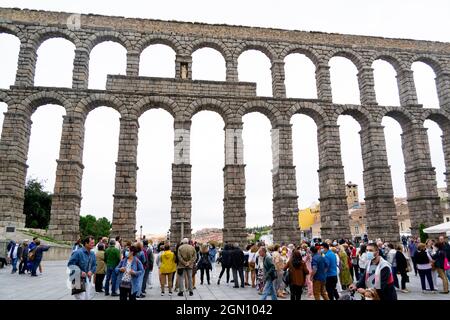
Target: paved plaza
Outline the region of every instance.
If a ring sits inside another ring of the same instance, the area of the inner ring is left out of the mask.
[[[11,267],[10,265],[0,270],[0,300],[38,299],[49,300],[73,300],[69,290],[66,286],[66,265],[67,261],[43,261],[43,274],[36,277],[31,277],[28,275],[11,274]],[[260,298],[255,289],[250,287],[234,289],[232,283],[227,285],[225,282],[225,273],[222,279],[221,284],[217,286],[217,281],[220,270],[220,266],[216,266],[212,278],[211,285],[206,285],[206,278],[204,286],[200,284],[200,272],[197,273],[196,288],[192,297],[186,295],[183,297],[178,297],[176,293],[172,296],[168,296],[167,289],[165,296],[161,296],[159,282],[157,275],[158,268],[156,268],[152,278],[153,289],[147,288],[147,294],[145,300],[257,300]],[[414,272],[409,274],[411,282],[407,284],[407,288],[412,291],[407,294],[397,291],[399,300],[450,300],[450,295],[440,294],[422,294],[421,290],[419,277],[414,276]],[[96,293],[94,300],[119,300],[118,297],[105,296],[104,293]],[[438,277],[438,289],[442,291],[442,282]],[[309,300],[305,294],[302,299]]]

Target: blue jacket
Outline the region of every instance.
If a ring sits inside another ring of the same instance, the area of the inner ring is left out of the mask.
[[[326,275],[328,277],[333,276],[337,276],[337,261],[335,253],[330,250],[328,250],[324,257],[326,261],[327,266],[327,270]]]
[[[144,269],[142,264],[138,258],[134,257],[131,265],[131,269],[135,272],[135,275],[132,275],[131,285],[132,287],[131,292],[132,294],[137,293],[141,291],[142,283],[142,278],[144,274]],[[117,274],[118,272],[118,276],[117,280],[119,284],[121,283],[124,273],[119,271],[119,269],[123,267],[125,268],[127,264],[127,259],[129,258],[123,258],[115,270]]]
[[[86,273],[90,271],[93,273],[97,272],[96,271],[96,257],[94,252],[92,251],[88,252],[86,248],[84,247],[82,248],[77,250],[73,252],[69,260],[68,265],[68,266],[75,265],[79,267],[82,272],[86,272]]]
[[[216,258],[217,251],[216,248],[212,249],[214,248],[210,248],[209,251],[209,259],[211,263],[214,263]]]
[[[317,253],[313,256],[312,261],[312,268],[316,271],[313,277],[313,280],[318,280],[324,282],[326,281],[326,267],[327,269],[326,261],[322,256],[320,253]]]

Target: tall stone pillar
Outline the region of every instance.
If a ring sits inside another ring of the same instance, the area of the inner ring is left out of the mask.
[[[57,240],[73,242],[80,237],[79,226],[81,199],[82,176],[84,167],[82,163],[83,156],[84,134],[84,125],[85,117],[80,114],[69,114],[64,117],[60,148],[59,160],[57,162],[56,178],[52,202],[51,217],[48,231]]]
[[[88,89],[89,71],[89,52],[85,49],[76,49],[75,52],[74,65],[73,72],[72,89]]]
[[[272,73],[272,89],[273,97],[276,98],[286,98],[285,78],[284,61],[280,60],[279,60],[272,61],[271,71]]]
[[[34,82],[35,70],[37,58],[37,54],[36,49],[32,44],[23,42],[21,42],[18,60],[18,65],[16,73],[15,86],[33,86]]]
[[[362,105],[377,105],[377,103],[374,84],[374,80],[373,69],[369,67],[364,67],[359,71],[358,76],[358,80],[360,95],[360,100]]]
[[[332,95],[330,75],[330,67],[326,64],[320,64],[316,66],[316,79],[317,93],[318,99],[323,100],[328,102],[332,102]]]
[[[298,220],[298,198],[296,188],[296,180],[295,167],[293,163],[292,138],[292,124],[279,124],[271,130],[272,142],[273,167],[272,172],[273,198],[273,238],[275,243],[298,243],[301,237]]]
[[[246,238],[247,234],[245,229],[246,225],[245,196],[245,166],[243,162],[243,156],[242,123],[227,124],[225,128],[225,165],[223,170],[224,174],[224,218],[223,241],[230,243],[238,243],[242,246],[247,243]]]
[[[174,121],[174,128],[175,132],[174,139],[174,162],[172,165],[172,181],[171,206],[170,241],[173,246],[180,242],[182,238],[191,238],[191,211],[192,207],[191,186],[190,142],[190,133],[191,121]]]
[[[405,162],[405,176],[409,210],[411,222],[411,231],[413,235],[419,236],[419,228],[422,223],[427,227],[444,222],[437,191],[437,187],[435,170],[432,166],[430,156],[430,151],[427,134],[427,129],[418,124],[414,124],[402,133],[402,146]]]
[[[26,162],[27,158],[31,126],[31,115],[22,111],[10,109],[4,115],[3,128],[0,143],[0,228],[9,226],[18,227],[25,227],[25,215],[23,214],[24,194],[27,166]]]
[[[176,55],[175,68],[176,66],[176,76],[175,74],[176,79],[187,79],[191,80],[192,78],[192,56]]]
[[[127,54],[127,58],[126,75],[129,76],[138,76],[139,74],[139,68],[140,56],[139,52],[135,51],[128,51]]]
[[[437,91],[439,100],[439,103],[441,108],[449,110],[450,108],[450,73],[448,73],[442,72],[437,75],[435,80],[436,82]]]
[[[127,118],[122,117],[120,120],[120,130],[118,156],[118,160],[116,164],[115,189],[114,196],[113,216],[112,229],[112,236],[120,236],[124,239],[131,240],[135,240],[136,224],[136,207],[137,199],[136,195],[137,165],[138,130],[139,126],[138,119],[133,117]]]
[[[445,173],[447,188],[447,192],[450,193],[450,126],[446,126],[448,127],[442,128],[443,134],[441,137],[443,146],[444,159],[445,163]],[[450,199],[446,200],[448,201],[450,205]]]
[[[418,102],[416,90],[414,81],[413,72],[412,70],[400,70],[397,75],[397,80],[400,98],[400,102],[401,106],[405,106],[417,104]]]
[[[226,81],[231,82],[237,82],[238,80],[238,64],[237,60],[233,59],[234,60],[226,60]]]
[[[380,238],[384,240],[393,243],[398,242],[399,238],[399,229],[396,209],[394,201],[391,175],[388,163],[383,127],[380,125],[371,125],[362,129],[360,133],[364,171],[363,174],[365,195],[366,207],[367,232],[370,239]]]
[[[349,216],[345,188],[345,177],[341,157],[339,125],[318,124],[317,134],[319,155],[319,168],[318,172],[319,176],[321,233],[322,239],[346,238],[351,238],[351,234],[349,224]]]

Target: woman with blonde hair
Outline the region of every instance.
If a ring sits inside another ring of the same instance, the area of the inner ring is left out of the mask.
[[[168,286],[169,292],[169,296],[173,295],[172,294],[173,280],[173,275],[176,271],[175,255],[170,249],[170,244],[164,244],[164,250],[161,254],[160,259],[160,276],[161,292],[161,296],[164,296],[165,292],[165,288],[166,280],[167,279]]]

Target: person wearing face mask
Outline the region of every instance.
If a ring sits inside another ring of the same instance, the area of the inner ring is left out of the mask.
[[[339,295],[336,289],[338,279],[337,274],[337,264],[336,255],[329,249],[329,245],[326,243],[322,244],[324,252],[324,257],[326,261],[328,266],[326,274],[326,290],[331,301],[335,299],[339,301]]]
[[[350,290],[357,290],[361,295],[365,295],[366,290],[372,288],[376,289],[378,295],[381,300],[397,300],[397,296],[394,285],[394,279],[392,273],[390,264],[379,255],[379,251],[377,245],[369,242],[366,249],[367,251],[367,258],[368,262],[364,274],[356,284],[350,284]]]

